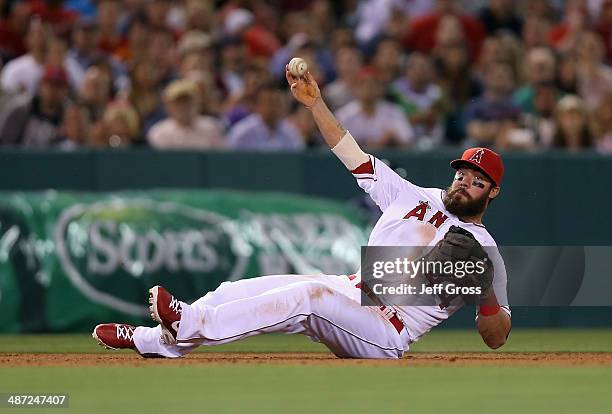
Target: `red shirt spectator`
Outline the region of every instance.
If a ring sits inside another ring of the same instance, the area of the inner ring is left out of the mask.
[[[440,21],[444,17],[444,13],[436,12],[412,20],[410,24],[411,28],[403,39],[403,45],[408,48],[428,53],[435,47],[436,41],[436,35]],[[459,14],[455,17],[459,19],[466,39],[468,43],[471,57],[475,59],[479,56],[482,43],[486,35],[485,29],[481,23],[473,17],[466,15]]]
[[[612,0],[605,0],[601,7],[600,18],[598,23],[596,27],[597,32],[600,34],[604,42],[606,50],[606,56],[608,61],[612,61]]]
[[[270,58],[281,46],[280,42],[273,32],[272,32],[262,25],[257,23],[253,13],[245,9],[233,9],[227,12],[224,21],[224,34],[230,36],[235,36],[240,38],[247,46],[250,57],[263,57]]]
[[[549,42],[555,49],[562,53],[568,52],[575,47],[577,40],[581,33],[588,29],[588,14],[587,10],[582,4],[578,4],[574,2],[568,2],[566,8],[564,18],[562,22],[552,28],[549,34]]]
[[[30,3],[30,6],[32,15],[38,15],[43,22],[49,23],[56,33],[60,35],[67,35],[71,30],[71,26],[78,16],[77,13],[68,10],[63,7],[64,0],[49,0],[47,1],[35,0]]]

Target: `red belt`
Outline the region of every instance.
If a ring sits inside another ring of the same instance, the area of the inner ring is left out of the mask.
[[[392,310],[391,316],[386,318],[394,327],[397,331],[399,335],[405,327],[405,326],[394,310]],[[380,306],[379,308],[385,315],[385,310],[387,310],[387,306]]]
[[[405,327],[405,326],[394,310],[385,306],[369,287],[365,284],[357,283],[355,287],[362,290],[377,306],[381,312],[385,317],[394,327],[399,335]],[[356,277],[356,275],[348,275],[349,280],[354,280]]]

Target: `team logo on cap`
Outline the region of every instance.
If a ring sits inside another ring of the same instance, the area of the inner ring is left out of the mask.
[[[479,164],[481,163],[484,152],[484,149],[480,148],[482,149],[477,150],[469,159],[469,161],[473,161]]]

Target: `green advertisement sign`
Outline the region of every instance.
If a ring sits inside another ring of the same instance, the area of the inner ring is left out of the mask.
[[[130,192],[107,194],[49,192],[40,193],[4,193],[0,206],[0,332],[13,332],[89,330],[96,323],[114,321],[142,323],[148,320],[147,297],[149,287],[160,283],[186,301],[195,300],[224,281],[270,274],[305,274],[314,273],[345,274],[355,271],[359,265],[360,246],[367,242],[365,222],[354,209],[340,203],[283,194],[242,193],[225,191],[174,191]]]

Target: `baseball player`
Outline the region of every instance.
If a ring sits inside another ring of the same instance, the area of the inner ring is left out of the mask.
[[[269,332],[300,333],[326,345],[336,356],[344,358],[401,358],[413,342],[457,311],[464,304],[459,297],[446,306],[361,306],[361,275],[275,275],[222,283],[218,288],[191,304],[184,303],[160,286],[151,288],[149,298],[151,316],[159,324],[152,328],[113,323],[97,325],[92,336],[102,345],[110,349],[130,348],[144,356],[180,357],[199,346],[214,346]],[[456,172],[448,189],[423,188],[403,179],[378,159],[362,151],[349,132],[337,120],[323,100],[318,86],[309,72],[297,78],[287,70],[286,75],[293,96],[311,112],[317,125],[331,150],[354,176],[358,185],[368,193],[383,213],[370,234],[368,244],[376,246],[442,246],[461,229],[463,240],[482,246],[497,246],[481,221],[487,206],[499,195],[504,169],[499,154],[484,148],[467,149],[461,158],[450,162]],[[492,284],[480,302],[476,323],[479,332],[487,346],[496,349],[504,344],[511,328],[510,310],[507,306],[506,273],[503,261],[498,252],[487,257],[493,262]]]

